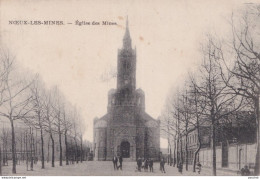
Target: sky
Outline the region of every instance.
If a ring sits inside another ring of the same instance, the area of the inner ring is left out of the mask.
[[[56,0],[40,0],[36,1],[28,0],[15,0],[11,1],[0,0],[0,42],[12,52],[23,67],[35,73],[39,73],[48,87],[57,85],[69,101],[81,109],[86,130],[84,136],[86,140],[93,141],[93,118],[102,117],[107,111],[107,95],[109,90],[116,87],[116,79],[110,74],[116,71],[118,49],[122,47],[122,41],[125,30],[126,15],[128,16],[130,33],[132,40],[132,46],[137,48],[137,87],[144,90],[146,98],[146,112],[157,119],[163,109],[167,97],[173,88],[181,84],[188,71],[194,69],[201,59],[199,49],[206,34],[210,32],[221,34],[226,34],[230,27],[228,23],[233,10],[241,7],[247,1],[237,0],[193,0],[157,0],[153,1],[145,0],[128,0],[124,1],[116,0],[66,0],[62,1]],[[63,21],[66,25],[9,25],[11,20],[43,21],[48,20]],[[96,22],[107,21],[116,22],[117,25],[106,26],[98,25],[79,26],[74,24],[76,20],[81,21]],[[167,147],[167,140],[161,139],[161,147]]]

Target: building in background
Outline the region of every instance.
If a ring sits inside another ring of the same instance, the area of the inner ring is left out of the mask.
[[[220,120],[216,126],[216,164],[218,169],[240,170],[242,168],[246,165],[253,171],[255,163],[256,145],[256,121],[253,113],[244,111],[238,111]],[[180,161],[182,159],[184,166],[186,159],[186,151],[185,149],[187,145],[188,153],[188,164],[191,165],[193,161],[194,154],[199,145],[198,140],[198,133],[195,127],[188,130],[187,139],[187,144],[186,143],[186,136],[184,132],[180,135],[178,142],[178,149],[177,153]],[[211,167],[212,165],[211,133],[211,125],[207,124],[209,125],[200,126],[200,132],[201,148],[198,154],[197,159],[204,167]]]

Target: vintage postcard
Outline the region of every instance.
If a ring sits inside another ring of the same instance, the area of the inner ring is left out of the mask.
[[[260,84],[260,0],[183,0],[106,0],[0,0],[0,175],[4,177],[9,176],[67,176],[243,176],[259,177],[260,112],[259,108]]]

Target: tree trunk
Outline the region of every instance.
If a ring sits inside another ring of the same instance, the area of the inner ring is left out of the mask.
[[[78,162],[78,148],[76,138],[74,138],[76,150],[75,151],[75,158],[77,164]]]
[[[195,94],[195,105],[196,121],[197,135],[198,147],[194,154],[193,165],[193,172],[196,172],[197,154],[198,155],[201,148],[201,143],[200,128],[199,118],[198,109],[198,105],[197,94],[197,90],[195,85],[194,84]]]
[[[186,167],[186,171],[188,171],[188,149],[187,140],[188,136],[187,132],[188,132],[186,128],[185,142],[185,159]]]
[[[21,133],[20,146],[20,152],[19,165],[22,158],[23,150],[23,144],[22,146],[23,140],[23,135]]]
[[[44,153],[44,144],[43,133],[42,126],[40,126],[41,140],[41,159],[42,167],[40,168],[44,169],[45,168]]]
[[[60,166],[62,166],[62,146],[61,135],[60,128],[59,130],[59,140],[60,154]]]
[[[170,166],[172,166],[172,149],[170,147]]]
[[[201,146],[200,133],[199,134],[200,130],[199,132],[199,126],[197,126],[198,138],[197,137],[198,141],[198,147],[194,154],[193,165],[193,172],[196,172],[196,169],[197,157],[201,148]]]
[[[81,137],[81,145],[80,149],[81,147],[80,151],[81,149],[80,154],[81,158],[80,156],[81,162],[81,164],[83,160],[82,156],[83,158],[83,146],[82,135]]]
[[[211,138],[212,152],[212,172],[213,176],[216,176],[216,145],[215,141],[216,143],[215,138],[215,123],[213,119],[212,122],[212,132],[211,136],[212,134]]]
[[[50,131],[50,136],[52,143],[52,167],[55,167],[55,146],[53,137],[51,132]]]
[[[26,166],[28,172],[28,136],[26,131]]]
[[[179,146],[179,135],[178,133],[177,139],[176,152],[177,152],[176,161],[177,167],[180,161],[180,157]]]
[[[70,145],[70,153],[71,163],[74,164],[75,160],[75,156],[74,158],[75,154],[74,146],[71,138]]]
[[[181,135],[180,144],[180,159],[183,166],[183,144],[182,137]]]
[[[25,158],[26,154],[26,151],[27,153],[26,148],[26,137],[27,133],[25,131],[24,138],[24,148],[23,159],[23,163],[26,157]]]
[[[47,155],[47,164],[49,161],[49,152],[50,154],[49,150],[50,146],[49,148],[50,144],[50,138],[49,136],[48,143],[48,148],[47,152],[48,150]]]
[[[173,156],[174,154],[173,161],[173,165],[175,168],[176,162],[176,135],[178,134],[175,134],[174,141],[174,152]]]
[[[67,129],[65,132],[65,145],[66,153],[65,151],[66,157],[66,165],[69,165],[69,158],[68,153],[69,155],[68,151],[68,147],[67,136]]]
[[[1,145],[0,148],[0,174],[2,177],[2,158]]]
[[[33,137],[34,151],[34,163],[36,164],[38,157],[38,155],[37,152],[38,154],[37,149],[37,129],[35,129],[35,137]]]
[[[170,145],[169,132],[169,123],[168,125],[168,148],[167,159],[167,163],[169,166],[170,162],[170,158],[169,160],[170,156],[169,157],[170,149]]]
[[[31,149],[30,153],[31,165],[30,164],[31,170],[32,172],[33,170],[33,136],[32,129],[30,126],[30,151]]]
[[[15,174],[16,172],[16,155],[15,157],[16,152],[15,141],[15,131],[13,122],[14,122],[11,118],[10,120],[11,124],[12,136],[12,162],[13,164],[12,169],[12,173]]]
[[[259,95],[258,95],[255,101],[255,111],[256,115],[255,113],[256,118],[257,130],[256,145],[257,145],[256,148],[256,154],[255,165],[254,174],[255,176],[259,176],[260,172],[259,173],[260,167],[260,159],[259,152],[260,152],[259,150],[260,136],[259,137],[260,133],[260,116],[259,101]]]

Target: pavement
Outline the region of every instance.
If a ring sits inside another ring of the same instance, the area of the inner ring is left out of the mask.
[[[33,171],[27,171],[26,167],[26,163],[21,162],[21,164],[17,166],[17,171],[16,176],[211,176],[212,172],[210,168],[203,168],[200,174],[192,172],[191,165],[189,171],[185,171],[185,167],[182,174],[178,172],[178,168],[165,164],[166,173],[162,173],[159,169],[159,163],[154,162],[154,172],[147,172],[143,171],[139,172],[136,169],[136,162],[123,162],[123,170],[114,170],[112,161],[83,161],[82,163],[67,165],[66,166],[64,161],[63,166],[59,166],[59,162],[55,162],[55,167],[51,167],[51,163],[45,163],[46,166],[45,169],[41,169],[41,163],[39,162],[34,166]],[[12,171],[11,162],[9,162],[9,166],[2,167],[3,172],[3,176],[15,176],[10,172]],[[217,170],[217,176],[236,176],[237,174],[233,172],[227,171]],[[29,168],[30,170],[30,165]]]

